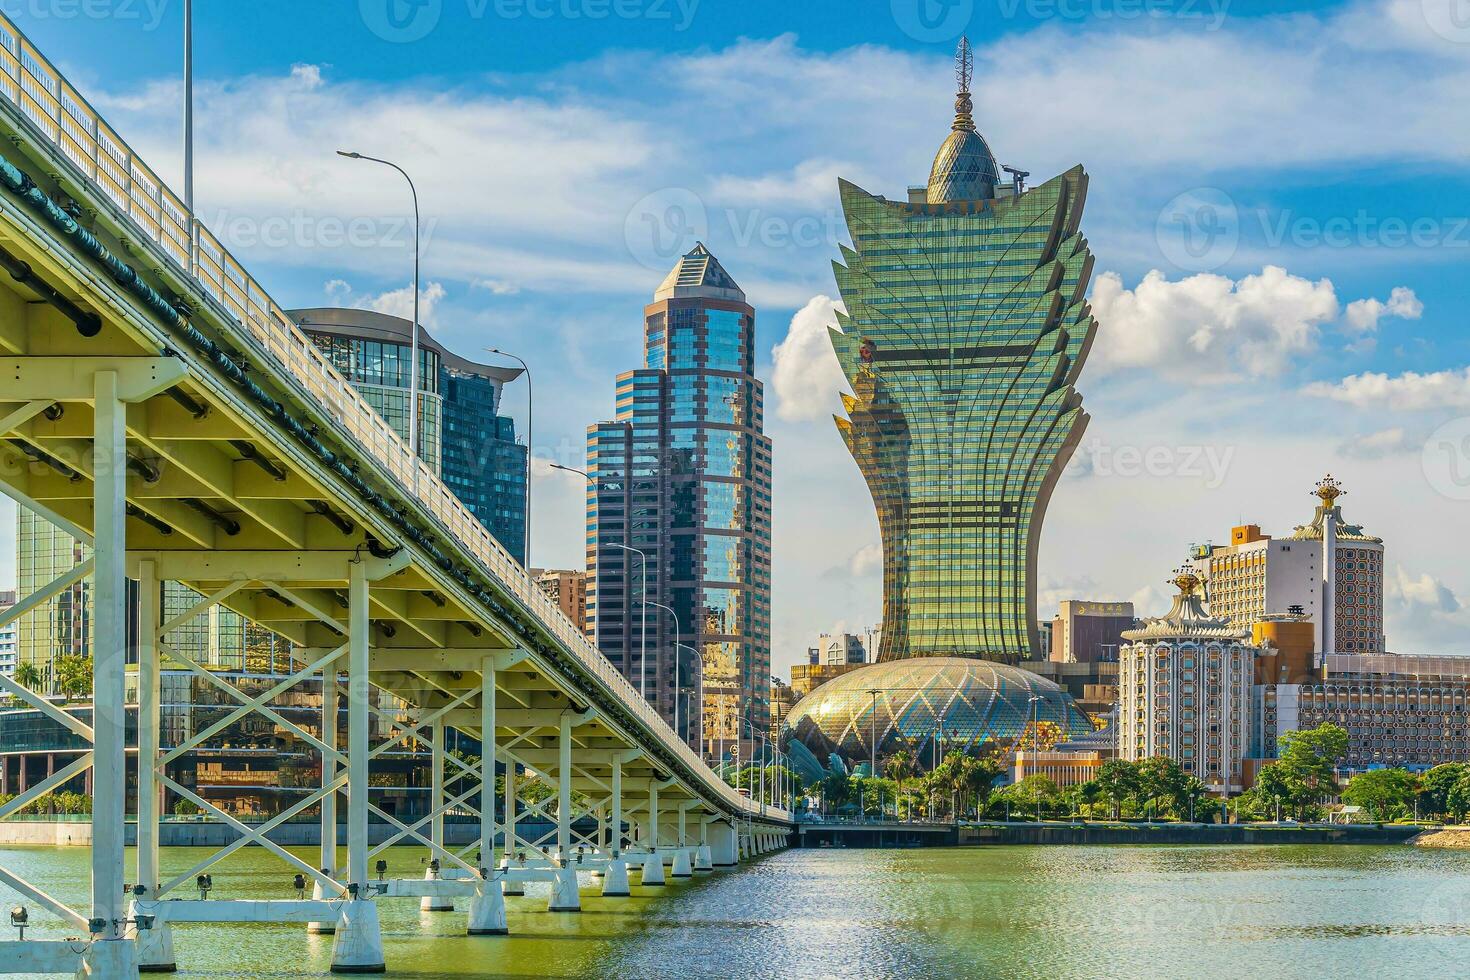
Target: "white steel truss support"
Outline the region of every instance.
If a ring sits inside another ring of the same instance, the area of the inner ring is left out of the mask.
[[[493,655],[485,657],[482,667],[481,702],[481,755],[479,772],[480,784],[480,811],[481,829],[479,843],[480,863],[482,868],[493,868],[496,833],[495,806],[495,782],[497,747],[496,687],[497,681],[497,660]]]
[[[124,865],[126,780],[125,669],[127,657],[126,502],[127,452],[125,430],[125,406],[120,394],[118,373],[99,369],[94,376],[93,507],[94,516],[93,659],[94,747],[91,933],[96,940],[121,941],[126,933],[126,907],[122,887],[125,877]]]
[[[139,565],[138,648],[138,739],[136,805],[137,811],[136,882],[143,890],[142,897],[157,897],[160,882],[159,863],[159,790],[156,778],[160,740],[161,706],[161,684],[157,628],[161,602],[161,590],[155,562],[145,561]]]

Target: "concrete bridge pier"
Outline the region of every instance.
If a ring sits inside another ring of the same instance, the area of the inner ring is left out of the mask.
[[[474,897],[470,900],[467,933],[472,936],[508,935],[508,927],[502,882],[497,876],[481,882]]]
[[[620,857],[614,857],[607,866],[604,873],[601,897],[629,897],[630,891],[627,862]]]
[[[386,970],[377,905],[374,901],[358,898],[344,903],[336,925],[331,970],[334,974],[369,974],[382,973]]]

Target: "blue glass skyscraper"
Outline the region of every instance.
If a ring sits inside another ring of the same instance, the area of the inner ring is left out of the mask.
[[[741,289],[702,243],[677,262],[644,311],[644,367],[617,376],[615,420],[588,428],[588,628],[596,643],[693,746],[731,748],[768,726],[770,659],[771,442],[763,433],[763,387],[754,375],[754,312]]]

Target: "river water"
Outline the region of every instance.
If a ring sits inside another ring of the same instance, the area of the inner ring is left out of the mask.
[[[772,854],[743,867],[656,889],[634,888],[634,898],[602,900],[587,879],[581,914],[547,914],[544,884],[528,886],[526,898],[508,898],[511,937],[467,938],[463,913],[420,913],[414,900],[381,903],[389,975],[416,978],[510,977],[669,978],[1155,978],[1470,977],[1470,852],[1432,851],[1403,846],[997,847],[967,849],[790,851]],[[324,977],[330,962],[330,937],[309,937],[300,926],[185,926],[175,929],[180,977]],[[84,849],[0,848],[0,862],[79,906],[86,891],[88,853]],[[292,898],[291,870],[259,848],[240,850],[213,869],[216,898]],[[420,850],[391,850],[390,874],[421,877]],[[166,874],[186,871],[204,852],[167,848],[162,856]],[[29,933],[39,939],[61,934],[44,927]],[[0,886],[6,909],[14,899]]]

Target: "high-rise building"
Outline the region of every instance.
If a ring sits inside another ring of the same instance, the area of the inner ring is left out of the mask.
[[[18,626],[14,621],[0,628],[0,675],[13,678],[18,664]],[[0,591],[0,612],[7,610],[15,604],[16,598],[15,590]]]
[[[1311,523],[1299,526],[1286,538],[1274,539],[1253,523],[1232,528],[1230,545],[1197,547],[1191,561],[1195,571],[1206,582],[1206,594],[1212,613],[1225,617],[1234,626],[1249,629],[1257,622],[1298,609],[1313,621],[1316,652],[1376,653],[1385,650],[1383,627],[1383,541],[1364,532],[1361,526],[1345,524],[1337,499],[1343,492],[1339,483],[1328,475],[1313,492],[1320,500]],[[1330,610],[1324,607],[1325,596],[1331,596]]]
[[[476,363],[457,356],[421,329],[419,340],[419,456],[440,474],[444,482],[517,561],[525,562],[527,447],[516,440],[513,420],[499,413],[504,385],[520,377],[522,370]],[[406,442],[408,438],[412,322],[399,317],[361,309],[319,308],[290,311],[291,316],[351,384]]]
[[[587,592],[587,573],[577,570],[555,569],[534,569],[532,574],[539,587],[558,607],[564,615],[580,629],[586,630]]]
[[[1174,579],[1179,591],[1168,614],[1145,621],[1141,627],[1125,632],[1119,663],[1118,757],[1135,762],[1159,755],[1173,759],[1214,793],[1233,794],[1246,788],[1243,762],[1251,748],[1251,695],[1257,651],[1247,632],[1206,611],[1197,574],[1185,568]]]
[[[845,311],[830,338],[852,391],[837,427],[868,483],[878,514],[884,554],[883,633],[879,662],[909,657],[976,657],[1009,663],[1041,655],[1036,619],[1036,561],[1044,512],[1059,473],[1079,441],[1087,420],[1075,387],[1096,328],[1084,295],[1093,265],[1080,225],[1088,179],[1081,166],[1027,190],[1020,171],[1002,183],[995,157],[973,124],[968,45],[962,44],[956,112],[951,131],[936,155],[927,185],[911,189],[907,201],[889,201],[842,180],[839,191],[852,243],[834,268]]]
[[[1134,608],[1132,602],[1101,602],[1086,600],[1062,600],[1059,605],[1059,612],[1052,622],[1050,633],[1050,660],[1066,663],[1087,663],[1116,660],[1122,633],[1135,625]]]
[[[703,736],[704,750],[768,728],[770,669],[771,442],[763,433],[763,386],[755,377],[754,311],[736,283],[702,243],[678,260],[644,311],[644,367],[617,376],[615,419],[588,429],[588,620],[596,643],[692,745]]]
[[[1021,170],[1002,183],[995,156],[973,125],[969,42],[961,41],[954,121],[934,159],[926,186],[910,188],[907,201],[892,201],[840,180],[839,191],[852,244],[833,268],[845,308],[830,339],[851,390],[836,426],[866,480],[877,511],[883,549],[883,621],[876,661],[829,680],[792,709],[786,731],[819,758],[840,750],[853,762],[906,744],[928,764],[938,746],[999,745],[1018,736],[1032,720],[1051,722],[1074,737],[1091,730],[1091,721],[1057,685],[1013,665],[1045,657],[1036,622],[1036,562],[1042,519],[1055,483],[1087,422],[1074,386],[1096,329],[1084,295],[1091,270],[1090,252],[1079,228],[1088,180],[1081,166],[1029,190]]]

